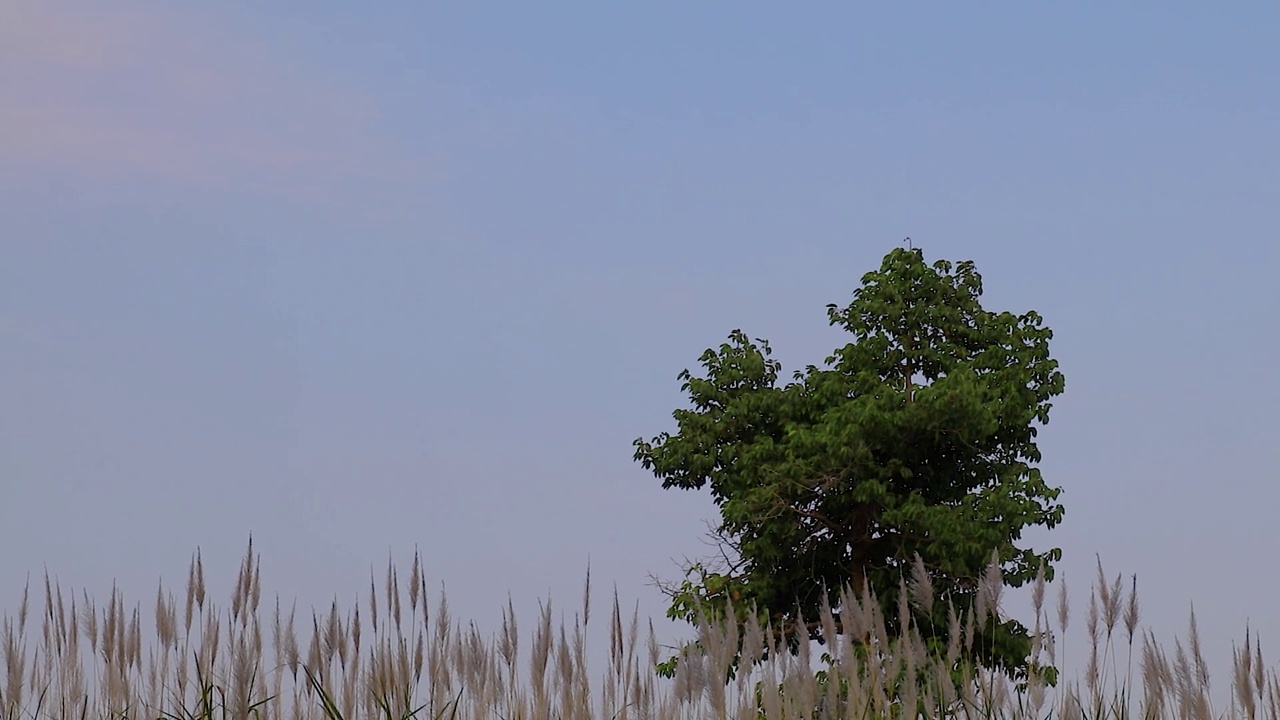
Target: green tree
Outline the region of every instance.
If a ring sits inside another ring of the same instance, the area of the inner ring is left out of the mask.
[[[897,248],[885,257],[879,270],[866,274],[848,306],[827,305],[829,321],[853,336],[819,367],[810,365],[785,386],[777,381],[782,370],[767,342],[735,330],[718,349],[709,349],[699,358],[705,374],[679,373],[692,407],[674,411],[678,431],[635,441],[635,459],[661,479],[664,488],[709,489],[722,517],[715,533],[734,555],[723,573],[694,564],[684,585],[671,589],[670,617],[694,620],[699,609],[722,618],[730,602],[741,613],[750,605],[776,628],[795,634],[797,620],[816,621],[826,592],[838,614],[838,589],[872,593],[884,608],[896,608],[902,581],[918,553],[939,598],[928,615],[917,602],[911,620],[935,647],[946,647],[948,605],[961,615],[976,607],[984,569],[997,554],[1005,585],[1019,586],[1033,579],[1042,566],[1049,580],[1060,549],[1038,553],[1018,545],[1025,527],[1054,526],[1061,521],[1060,489],[1046,485],[1034,464],[1040,461],[1036,426],[1047,423],[1052,398],[1063,393],[1064,379],[1047,347],[1053,334],[1037,313],[990,312],[981,307],[982,280],[971,261],[926,263],[922,251]],[[1013,619],[987,622],[967,661],[1025,678],[1031,649],[1030,631]],[[885,612],[890,634],[903,631],[897,612]],[[820,623],[808,622],[809,638],[826,643]]]

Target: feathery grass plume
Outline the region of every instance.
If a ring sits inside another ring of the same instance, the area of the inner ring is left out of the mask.
[[[88,596],[87,591],[82,591],[84,599],[84,604],[80,610],[80,622],[82,630],[90,644],[90,651],[96,655],[98,651],[98,630],[96,609]]]
[[[206,676],[210,676],[212,668],[217,659],[220,644],[221,624],[218,614],[212,611],[212,606],[206,622],[204,631],[201,641],[202,656],[204,660],[202,668]]]
[[[285,637],[284,658],[296,683],[298,679],[298,670],[300,663],[300,648],[297,639],[297,635],[295,626],[296,604],[291,608],[285,629]]]
[[[117,631],[117,622],[119,598],[117,588],[113,586],[108,605],[104,612],[103,622],[102,645],[101,653],[104,664],[109,667],[116,663]]]
[[[196,634],[179,631],[179,602],[159,584],[154,599],[154,634],[142,639],[141,605],[128,602],[117,586],[100,612],[87,595],[64,604],[61,588],[46,573],[45,606],[38,625],[17,615],[0,617],[0,718],[156,718],[190,720],[231,719],[400,718],[524,720],[679,720],[709,716],[747,720],[926,717],[953,720],[1045,720],[1049,718],[1215,720],[1194,612],[1188,642],[1177,641],[1172,662],[1150,633],[1137,628],[1136,578],[1120,617],[1130,638],[1140,637],[1140,687],[1095,668],[1094,684],[1082,695],[1080,683],[1063,682],[1051,691],[1034,664],[1021,686],[993,671],[961,662],[961,644],[977,639],[975,606],[960,611],[947,601],[947,647],[924,644],[918,614],[888,636],[883,609],[871,594],[840,587],[839,623],[829,594],[815,622],[828,638],[822,673],[815,674],[805,622],[787,624],[783,635],[749,611],[743,623],[699,621],[698,639],[672,683],[661,681],[655,672],[661,650],[652,622],[642,647],[638,606],[627,629],[616,590],[609,616],[606,672],[592,680],[586,656],[589,604],[569,622],[553,623],[550,601],[544,605],[534,628],[528,675],[518,679],[519,639],[512,599],[508,597],[501,631],[487,641],[475,625],[451,622],[444,593],[433,625],[393,622],[398,570],[391,568],[391,590],[374,606],[388,614],[371,629],[361,616],[363,597],[348,611],[335,600],[327,611],[313,611],[309,639],[295,633],[296,604],[287,615],[278,596],[268,618],[272,661],[266,662],[259,609],[260,561],[246,556],[226,610],[196,600],[198,554],[188,569],[188,602],[201,616]],[[1254,628],[1247,626],[1243,646],[1233,648],[1229,718],[1280,720],[1276,672],[1267,672]],[[1107,609],[1121,597],[1114,581],[1095,592],[1094,644],[1099,646]],[[1044,588],[1032,588],[1037,617],[1032,656],[1053,648],[1053,635],[1039,632]],[[410,618],[427,600],[419,563],[417,577],[410,568]],[[918,570],[897,602],[922,610]],[[983,613],[998,617],[998,599],[987,598]],[[308,663],[300,663],[298,646],[309,640]]]
[[[271,643],[274,659],[272,674],[272,708],[275,715],[279,716],[281,710],[282,702],[280,695],[283,684],[283,673],[287,664],[284,655],[284,648],[285,644],[280,601],[277,595],[273,614],[272,623]]]
[[[1123,599],[1121,591],[1121,575],[1118,573],[1112,584],[1108,586],[1099,556],[1095,555],[1097,562],[1097,593],[1102,616],[1102,624],[1105,629],[1105,644],[1103,650],[1103,672],[1105,677],[1106,669],[1105,663],[1110,660],[1112,672],[1116,671],[1116,665],[1114,655],[1113,634],[1120,617]]]
[[[1140,608],[1137,597],[1136,588],[1136,574],[1131,577],[1131,589],[1124,607],[1123,622],[1127,638],[1127,650],[1125,687],[1127,692],[1131,692],[1133,685],[1132,665],[1133,661],[1133,644],[1140,617]]]
[[[819,608],[819,621],[826,644],[831,648],[831,653],[837,661],[840,656],[838,638],[840,634],[836,614],[830,603],[831,594],[824,583],[822,590]],[[753,606],[747,616],[754,616],[756,612]],[[738,648],[737,636],[733,647]]]
[[[1096,714],[1100,712],[1100,708],[1102,688],[1102,657],[1100,644],[1098,595],[1095,593],[1091,598],[1086,620],[1086,625],[1090,642],[1090,650],[1089,659],[1086,671],[1086,686],[1090,692],[1090,709]]]
[[[551,669],[553,680],[553,686],[559,690],[558,696],[559,706],[562,711],[571,706],[570,695],[572,689],[571,685],[572,661],[570,655],[570,648],[563,619],[559,626],[559,635],[558,640],[553,636],[552,654],[553,653]]]
[[[620,671],[624,656],[623,641],[623,629],[616,583],[613,589],[613,602],[610,615],[609,636],[609,675],[615,679]],[[506,657],[505,641],[504,646],[500,646],[500,652]],[[505,633],[502,640],[506,640]]]
[[[1123,621],[1128,638],[1129,645],[1132,645],[1134,635],[1140,619],[1140,608],[1137,597],[1136,590],[1136,575],[1132,575],[1132,579],[1131,590],[1126,603]]]
[[[205,579],[201,552],[198,547],[196,555],[194,595],[196,604],[199,610],[203,612],[206,595]]]
[[[389,559],[389,577],[388,596],[390,604],[390,612],[396,627],[396,632],[400,633],[402,629],[401,594],[400,587],[398,581],[398,573],[391,567]]]
[[[1233,688],[1234,694],[1233,703],[1244,712],[1245,716],[1248,720],[1255,720],[1257,708],[1255,698],[1255,690],[1253,686],[1253,655],[1250,643],[1250,629],[1247,624],[1243,649],[1237,648],[1233,642],[1232,654]]]
[[[589,624],[590,612],[590,589],[591,585],[590,564],[588,561],[582,601],[582,622],[584,626]]]
[[[1089,608],[1086,615],[1086,630],[1092,644],[1096,645],[1101,641],[1099,621],[1100,620],[1099,603],[1099,594],[1091,595]]]
[[[26,631],[26,623],[29,610],[29,593],[30,577],[28,575],[24,583],[24,587],[18,613],[18,628],[17,635],[20,637],[25,637]],[[46,572],[46,590],[47,588],[47,574]]]
[[[1034,614],[1037,621],[1042,617],[1045,592],[1047,583],[1045,565],[1041,564],[1038,569],[1032,585],[1032,601]]]
[[[1114,598],[1115,593],[1113,593],[1106,580],[1100,560],[1100,556],[1095,555],[1097,572],[1095,588],[1096,598],[1100,607],[1104,617],[1119,613],[1118,610],[1114,613],[1110,608],[1114,607],[1118,609],[1119,604]],[[1103,626],[1106,628],[1107,624],[1104,619]],[[1114,626],[1114,620],[1110,623]]]
[[[1059,582],[1059,590],[1057,604],[1056,608],[1057,612],[1058,627],[1064,636],[1069,626],[1070,614],[1070,604],[1068,594],[1068,582],[1064,579]]]
[[[979,582],[978,600],[979,608],[977,621],[979,630],[984,629],[987,616],[1000,623],[1000,608],[1004,587],[999,551],[993,550],[989,561]]]
[[[459,641],[455,646],[455,664],[460,668],[463,685],[478,702],[483,699],[484,688],[488,681],[488,664],[483,641],[473,621],[467,632],[459,636]]]
[[[1207,686],[1210,680],[1210,676],[1206,662],[1203,656],[1198,630],[1198,623],[1193,603],[1190,610],[1189,630],[1189,645],[1195,665],[1198,682],[1202,685]]]
[[[416,545],[412,563],[408,591],[410,604],[411,614],[416,613],[420,590],[420,585],[422,581],[422,573],[420,565],[420,555]]]
[[[6,680],[4,696],[0,708],[4,710],[6,717],[17,717],[22,704],[23,692],[23,679],[25,671],[26,651],[20,640],[19,633],[15,631],[12,619],[5,619],[2,636],[0,636],[0,647],[3,651],[3,657],[6,667]]]
[[[371,625],[370,630],[376,638],[379,629],[378,620],[378,613],[377,590],[372,570],[371,568],[370,575],[370,588],[368,602],[368,606],[370,610]]]
[[[1172,675],[1167,658],[1151,633],[1147,633],[1143,638],[1140,668],[1144,686],[1144,699],[1143,716],[1148,717],[1163,717],[1166,704],[1166,694],[1172,685]]]
[[[1027,689],[1028,707],[1030,717],[1035,718],[1041,717],[1041,712],[1047,700],[1046,684],[1041,673],[1032,673],[1028,680]]]
[[[848,642],[847,648],[853,645],[865,645],[872,625],[872,620],[862,599],[849,585],[840,589],[839,602],[843,634]]]
[[[1255,654],[1253,663],[1254,679],[1254,688],[1260,702],[1265,699],[1266,684],[1266,671],[1261,652],[1260,643],[1255,635],[1254,642],[1254,652]]]
[[[626,647],[626,658],[624,670],[624,683],[622,698],[623,703],[617,720],[629,720],[628,715],[631,707],[637,707],[637,713],[641,718],[646,715],[645,706],[642,702],[644,687],[639,677],[639,665],[638,656],[640,624],[639,601],[634,604],[630,622],[627,630]],[[653,675],[650,671],[645,674],[651,679]]]
[[[59,590],[57,607],[54,602],[54,594],[47,568],[44,574],[45,604],[45,610],[42,614],[42,634],[46,640],[46,647],[52,647],[55,652],[61,652],[63,645],[63,627],[58,623],[61,600],[60,587]],[[21,618],[25,611],[29,582],[28,578],[28,585],[24,585],[23,598],[19,613],[21,626],[23,623]]]
[[[1272,670],[1267,683],[1266,702],[1266,716],[1267,720],[1275,720],[1280,717],[1280,677]]]
[[[75,620],[75,613],[74,596],[72,596],[71,611],[67,613],[67,607],[64,601],[60,583],[56,586],[57,620],[60,635],[69,649],[74,643],[74,639],[77,629],[77,624]],[[172,600],[170,600],[170,613],[172,617]],[[67,620],[68,614],[71,619],[69,624]],[[170,626],[177,624],[171,620]]]
[[[252,576],[249,566],[252,561],[252,538],[250,537],[248,550],[246,556],[241,560],[241,565],[231,597],[231,625],[237,624],[242,618],[247,618],[248,600],[251,588]]]
[[[355,656],[359,657],[362,651],[362,637],[363,630],[360,613],[360,607],[357,602],[353,609],[349,627],[351,644],[353,649],[352,651]]]
[[[960,656],[963,628],[953,603],[948,601],[948,639],[945,654],[945,664],[948,670],[954,668]]]
[[[426,583],[425,572],[419,577],[420,588],[419,593],[421,597],[420,613],[422,626],[424,629],[429,627],[430,621],[429,604]]]
[[[193,554],[188,571],[188,576],[185,608],[184,615],[184,631],[189,638],[194,613],[196,580],[195,557]]]
[[[751,606],[741,633],[742,639],[740,650],[740,666],[749,672],[763,659],[766,648],[766,642],[764,628],[760,625],[759,616],[754,605]],[[842,639],[847,641],[849,637],[847,632]],[[744,680],[748,673],[742,673]]]
[[[586,625],[585,620],[580,626],[576,621],[573,630],[573,670],[574,704],[573,709],[578,717],[584,720],[590,720],[594,713],[588,669],[585,651],[585,637]]]
[[[540,610],[539,621],[534,635],[530,663],[531,673],[533,677],[535,693],[540,693],[546,690],[546,671],[550,657],[552,642],[551,617],[551,604],[549,600],[545,605],[540,602]]]
[[[389,552],[388,554],[387,563],[384,581],[384,608],[385,616],[389,623],[395,623],[397,631],[399,628],[399,624],[393,616],[393,597],[396,593],[393,563]]]
[[[416,634],[416,638],[413,657],[413,676],[415,684],[421,681],[425,660],[425,632],[420,630]]]
[[[928,616],[932,615],[934,603],[934,592],[931,577],[920,554],[917,551],[914,555],[911,574],[911,585],[912,597],[916,605]]]
[[[227,685],[227,696],[226,700],[229,704],[232,717],[248,720],[251,710],[266,701],[256,698],[258,667],[256,659],[260,654],[255,652],[254,645],[249,635],[242,633],[233,633],[234,637],[230,641],[230,676]]]
[[[325,619],[319,620],[317,615],[316,626],[322,634],[320,646],[320,653],[321,661],[326,667],[331,665],[334,658],[340,654],[342,631],[337,605],[336,596],[331,605],[330,611]]]
[[[902,715],[909,713],[913,717],[918,713],[918,695],[919,685],[918,664],[923,658],[923,649],[915,647],[911,633],[904,629],[905,637],[899,639],[898,651],[904,659],[904,668],[902,686],[895,694],[900,697],[900,706]]]
[[[157,591],[154,616],[157,638],[162,647],[166,648],[176,641],[176,628],[171,625],[169,620],[163,588],[162,581]]]
[[[140,629],[141,621],[141,614],[140,607],[135,606],[129,625],[127,642],[128,652],[128,665],[136,669],[140,667],[142,654],[141,649],[141,633]]]
[[[512,599],[509,593],[507,606],[502,612],[502,620],[499,651],[507,667],[509,684],[514,685],[515,681],[515,670],[519,653],[519,642],[518,627]]]
[[[1201,694],[1191,660],[1188,655],[1180,640],[1175,639],[1175,657],[1174,661],[1175,695],[1178,707],[1177,711],[1180,717],[1199,718],[1202,714],[1203,705],[1201,701]]]
[[[253,576],[250,594],[250,614],[256,614],[260,605],[261,595],[261,572],[260,559],[256,559],[253,570]]]

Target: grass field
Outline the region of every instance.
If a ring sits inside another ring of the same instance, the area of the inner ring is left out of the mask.
[[[263,606],[258,561],[250,544],[226,608],[211,602],[198,553],[190,566],[184,598],[160,591],[146,610],[115,593],[100,605],[84,594],[77,597],[46,577],[41,588],[29,589],[16,613],[5,613],[0,631],[0,718],[491,718],[495,720],[662,720],[682,718],[786,719],[920,717],[1216,720],[1225,717],[1280,719],[1276,673],[1266,669],[1257,641],[1248,638],[1235,654],[1230,707],[1214,708],[1209,698],[1208,675],[1193,614],[1187,639],[1176,639],[1171,653],[1139,629],[1137,589],[1105,578],[1101,566],[1084,620],[1090,640],[1083,678],[1064,678],[1052,689],[1034,676],[1021,688],[999,674],[953,672],[962,647],[987,618],[952,616],[948,650],[930,655],[915,630],[891,639],[884,630],[884,609],[845,590],[840,611],[869,633],[871,660],[857,660],[848,637],[823,649],[834,659],[829,682],[819,682],[807,642],[799,656],[771,651],[780,640],[753,622],[742,627],[701,625],[696,632],[703,652],[683,661],[674,680],[657,678],[652,668],[665,657],[650,624],[622,615],[616,596],[607,618],[609,642],[603,673],[590,673],[586,655],[586,627],[592,622],[589,579],[573,624],[554,623],[547,603],[526,638],[509,606],[496,637],[482,637],[472,625],[454,621],[444,597],[429,609],[420,559],[416,555],[407,575],[389,566],[385,582],[371,583],[364,603],[302,618],[276,601]],[[1054,641],[1072,622],[1068,597],[1040,581],[1032,588],[1036,633],[1035,655],[1043,664],[1056,665],[1063,651]],[[980,606],[998,615],[1002,585],[993,567],[984,584]],[[908,584],[913,603],[936,603],[924,574],[915,574]],[[723,683],[739,646],[746,670]],[[830,612],[820,620],[834,628]]]

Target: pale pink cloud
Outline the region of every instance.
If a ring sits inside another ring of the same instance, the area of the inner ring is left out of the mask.
[[[89,3],[8,0],[0,5],[0,173],[13,177],[23,173],[58,173],[103,182],[154,181],[199,186],[245,187],[299,195],[324,194],[363,176],[386,176],[397,163],[395,152],[370,129],[375,116],[373,102],[356,89],[329,80],[283,49],[256,44],[230,20],[181,5],[153,5],[145,10],[123,2]]]

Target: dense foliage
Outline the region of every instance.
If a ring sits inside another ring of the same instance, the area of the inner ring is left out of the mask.
[[[636,441],[635,458],[662,480],[664,488],[709,489],[722,517],[716,532],[726,546],[727,567],[715,573],[698,564],[690,568],[690,580],[672,590],[671,616],[694,620],[699,608],[723,615],[731,599],[739,614],[751,605],[777,629],[819,616],[824,597],[847,585],[858,595],[871,592],[884,607],[894,607],[917,553],[940,603],[913,605],[908,622],[917,625],[931,643],[946,645],[947,613],[954,609],[962,618],[979,604],[981,577],[995,550],[1005,583],[1019,587],[1060,557],[1058,548],[1039,553],[1018,545],[1025,527],[1054,527],[1061,520],[1060,489],[1046,485],[1038,470],[1037,425],[1047,424],[1052,398],[1063,393],[1064,379],[1048,349],[1052,333],[1037,313],[990,312],[981,306],[982,280],[972,262],[925,261],[921,250],[897,248],[886,255],[879,270],[866,274],[847,307],[827,306],[829,321],[852,336],[820,366],[809,365],[784,386],[768,342],[735,330],[722,345],[701,355],[702,374],[680,373],[691,407],[675,410],[676,432]],[[1031,649],[1030,631],[1018,621],[988,622],[970,661],[1022,675]],[[807,625],[811,639],[829,641],[820,623]]]

